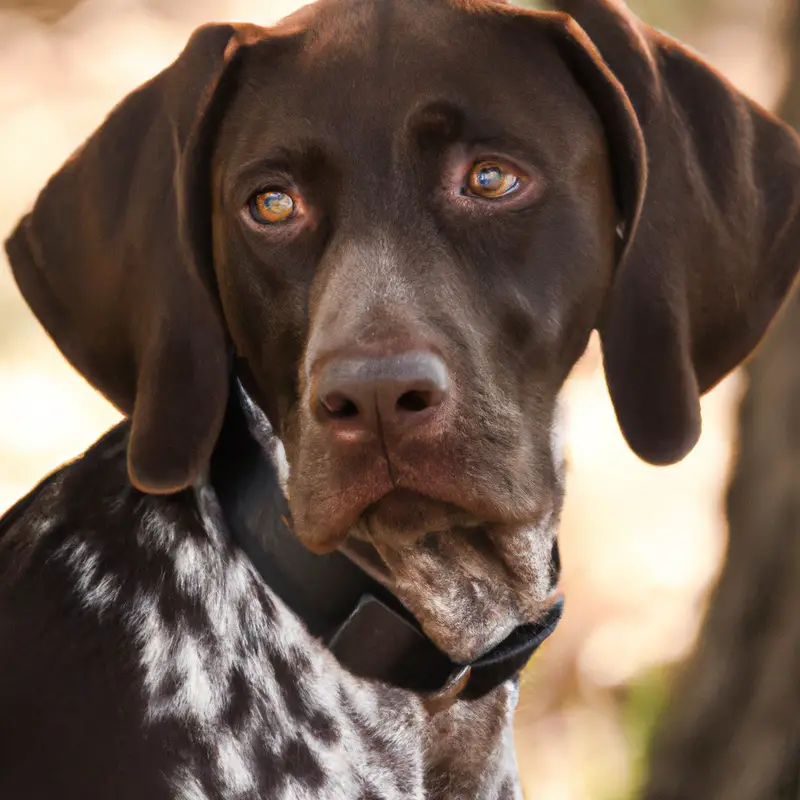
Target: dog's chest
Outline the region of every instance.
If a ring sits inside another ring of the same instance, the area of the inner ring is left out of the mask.
[[[426,727],[419,702],[409,694],[357,680],[344,671],[261,580],[245,556],[220,534],[213,519],[203,518],[206,536],[187,535],[186,531],[153,511],[143,514],[137,535],[139,546],[162,565],[156,583],[139,585],[124,606],[121,620],[135,645],[141,673],[145,713],[144,726],[155,732],[162,726],[185,729],[187,747],[176,757],[171,782],[177,799],[196,800],[203,798],[415,798],[423,796],[423,748],[419,737]],[[85,603],[97,603],[101,595],[97,588],[105,578],[98,573],[93,581],[85,581]],[[76,569],[86,575],[87,554],[75,551]]]

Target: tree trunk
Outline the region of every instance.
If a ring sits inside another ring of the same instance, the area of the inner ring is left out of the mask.
[[[794,800],[800,799],[800,294],[796,292],[756,356],[745,369],[748,387],[739,412],[739,449],[726,499],[730,534],[727,561],[709,608],[697,650],[677,680],[670,705],[655,738],[651,759],[651,774],[644,796],[647,800]],[[791,72],[781,111],[785,119],[800,130],[800,0],[792,0],[789,40]]]

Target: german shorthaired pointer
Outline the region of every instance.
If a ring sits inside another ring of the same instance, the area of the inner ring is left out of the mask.
[[[602,338],[607,379],[622,432],[634,451],[651,463],[672,463],[688,453],[700,433],[699,397],[753,350],[793,284],[800,259],[800,146],[794,133],[739,94],[693,54],[635,20],[618,0],[573,0],[555,12],[531,12],[489,0],[321,0],[273,27],[214,25],[198,30],[174,64],[124,100],[50,182],[6,245],[21,293],[67,358],[129,418],[76,461],[49,477],[0,521],[0,795],[5,800],[339,798],[520,798],[511,728],[518,670],[558,618],[556,530],[563,489],[557,426],[557,393],[595,328]]]

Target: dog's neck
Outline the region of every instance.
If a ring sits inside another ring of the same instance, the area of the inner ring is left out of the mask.
[[[290,528],[290,513],[284,492],[288,468],[280,444],[264,414],[236,383],[208,478],[217,496],[231,536],[246,553],[267,584],[305,624],[311,634],[325,642],[345,667],[360,677],[380,680],[439,699],[479,698],[516,674],[556,626],[562,612],[558,603],[542,622],[517,629],[506,641],[471,665],[454,664],[422,631],[416,621],[390,591],[339,551],[324,555],[313,554],[302,545]]]

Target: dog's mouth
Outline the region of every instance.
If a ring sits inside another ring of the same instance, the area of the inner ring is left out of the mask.
[[[519,626],[539,621],[548,612],[557,596],[558,564],[554,554],[555,521],[550,513],[529,524],[481,523],[459,507],[408,491],[394,491],[366,509],[340,550],[372,577],[388,588],[412,613],[428,637],[456,663],[469,663],[495,647]]]
[[[519,517],[512,518],[508,502],[495,502],[466,482],[441,478],[450,470],[428,469],[430,460],[417,462],[413,479],[396,471],[393,482],[387,480],[388,472],[380,459],[350,468],[347,480],[323,495],[291,491],[290,471],[281,446],[262,411],[241,391],[251,433],[273,460],[291,508],[298,537],[311,552],[326,552],[337,548],[374,579],[386,587],[410,612],[433,643],[456,663],[470,663],[494,648],[519,626],[542,621],[555,600],[559,574],[555,537],[561,495],[542,484],[518,506]],[[319,547],[320,542],[337,542],[331,547]],[[329,472],[332,482],[341,472]]]

